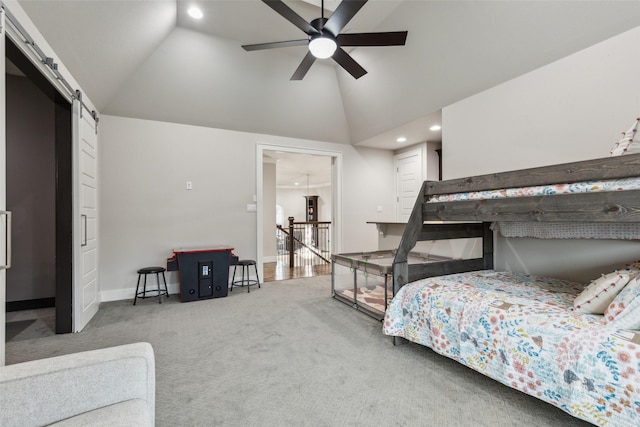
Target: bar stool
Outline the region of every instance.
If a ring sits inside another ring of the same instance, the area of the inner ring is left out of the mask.
[[[167,298],[169,298],[165,275],[164,276],[165,268],[161,267],[148,267],[137,270],[138,277],[135,295],[133,305],[136,305],[137,298],[142,298],[159,297],[159,303],[162,303],[162,295],[166,295]],[[146,290],[147,274],[155,274],[157,281],[157,288]],[[143,291],[139,291],[140,279],[144,275]],[[162,289],[160,282],[160,275],[161,273],[164,283],[164,289]],[[147,293],[157,293],[154,295],[147,296]]]
[[[250,287],[257,284],[260,289],[260,283],[257,269],[256,260],[239,260],[236,266],[234,266],[234,270],[232,278],[231,286],[230,290],[233,290],[234,285],[239,284],[238,286],[247,286],[248,292],[250,292]],[[236,269],[238,265],[242,267],[242,273],[241,280],[235,282]],[[249,266],[254,266],[256,276],[257,280],[250,279],[249,272]],[[245,277],[245,269],[246,271],[246,280]]]

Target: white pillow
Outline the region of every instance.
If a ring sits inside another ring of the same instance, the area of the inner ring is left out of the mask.
[[[605,312],[605,321],[610,325],[622,329],[640,329],[640,275],[637,276],[629,281],[629,282],[608,307]]]
[[[610,152],[610,156],[619,156],[619,155],[636,153],[640,152],[640,132],[637,131],[640,120],[640,118],[638,118],[628,131],[624,132],[622,139],[615,143]]]
[[[574,300],[574,308],[576,312],[595,314],[603,314],[607,308],[632,277],[637,275],[639,271],[627,269],[622,271],[617,270],[601,277],[591,282]]]

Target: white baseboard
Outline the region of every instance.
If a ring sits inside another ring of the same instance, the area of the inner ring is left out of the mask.
[[[131,300],[133,301],[135,293],[135,287],[130,288],[120,289],[113,290],[103,291],[100,292],[100,301],[104,302],[126,300]],[[176,295],[180,293],[180,288],[179,284],[175,283],[168,283],[167,286],[170,295]],[[229,277],[229,287],[231,280],[231,274]],[[237,280],[240,277],[236,277]],[[256,277],[251,277],[254,279]],[[240,276],[240,273],[237,274]]]
[[[105,291],[100,291],[101,302],[116,301],[125,300],[129,299],[133,301],[135,294],[135,288],[127,288],[125,289],[121,289]],[[168,284],[167,286],[170,295],[179,294],[179,284]]]
[[[277,262],[277,256],[263,256],[263,263],[273,263]]]

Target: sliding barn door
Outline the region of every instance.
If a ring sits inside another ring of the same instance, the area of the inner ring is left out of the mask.
[[[5,139],[6,129],[6,119],[5,96],[6,92],[5,81],[5,34],[4,30],[5,26],[5,14],[0,9],[0,71],[0,92],[1,96],[0,109],[0,211],[5,212],[6,208],[6,143]],[[5,362],[5,348],[6,298],[6,267],[0,270],[0,366],[4,366]],[[8,241],[7,231],[10,229],[6,227],[9,220],[8,214],[3,214],[0,218],[0,264],[6,265],[3,260],[6,260],[7,252],[7,248],[3,242]]]
[[[77,168],[74,184],[74,254],[73,319],[73,331],[78,332],[82,330],[99,309],[98,264],[97,205],[98,201],[97,174],[97,140],[96,123],[94,117],[76,100],[74,104],[73,118],[74,146],[74,164]]]

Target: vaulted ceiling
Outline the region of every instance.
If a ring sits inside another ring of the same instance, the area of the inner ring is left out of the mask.
[[[370,0],[342,32],[409,31],[405,47],[363,47],[348,51],[369,73],[356,80],[330,60],[317,60],[302,81],[288,80],[306,53],[306,46],[251,52],[244,51],[240,45],[302,38],[306,35],[259,0],[19,0],[23,8],[102,114],[148,119],[308,139],[394,149],[398,147],[394,137],[404,134],[409,138],[404,145],[441,138],[427,127],[439,120],[441,108],[640,25],[640,1],[481,1]],[[320,8],[301,0],[284,0],[293,10],[309,21],[320,16]],[[205,17],[195,21],[185,13],[190,5],[199,5]]]

